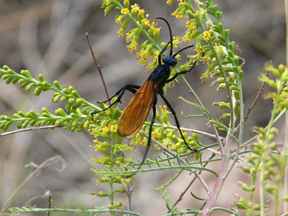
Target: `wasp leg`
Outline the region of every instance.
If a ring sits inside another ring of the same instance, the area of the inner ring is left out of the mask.
[[[127,90],[133,93],[134,94],[136,93],[137,89],[141,88],[139,87],[141,86],[128,84],[126,85],[120,89],[111,97],[107,100],[99,102],[98,100],[97,104],[101,103],[105,103],[112,100],[115,96],[118,96],[117,99],[106,108],[100,111],[96,111],[91,113],[91,115],[95,115],[95,114],[106,110],[110,108],[116,103],[120,102],[121,104],[121,99],[125,92]]]
[[[153,87],[155,101],[154,102],[152,106],[152,112],[153,110],[152,115],[151,124],[150,124],[148,140],[146,149],[142,160],[137,169],[138,170],[140,169],[144,162],[147,156],[148,152],[149,149],[151,144],[152,128],[155,121],[156,116],[156,112],[157,96],[157,90],[154,88]],[[134,173],[128,176],[125,177],[129,178],[135,175],[137,173]]]
[[[193,149],[190,148],[187,143],[185,138],[184,137],[180,128],[180,125],[178,119],[176,115],[176,113],[166,98],[164,97],[163,92],[159,92],[160,95],[164,101],[174,117],[176,125],[177,128],[181,136],[184,141],[184,142],[188,149],[192,151],[193,152],[197,152],[197,150]]]
[[[167,80],[166,79],[166,83],[168,83],[172,81],[177,78],[178,75],[185,74],[191,71],[195,66],[197,62],[198,61],[195,61],[191,68],[187,70],[176,73],[173,77]]]
[[[158,93],[155,93],[155,100],[152,107],[152,117],[150,126],[149,130],[149,134],[146,150],[144,154],[143,158],[140,165],[139,164],[138,171],[140,168],[143,164],[147,156],[147,154],[151,144],[152,128],[155,121],[156,113],[156,107],[157,99],[156,94]]]

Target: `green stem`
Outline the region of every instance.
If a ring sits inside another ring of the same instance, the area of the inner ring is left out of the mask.
[[[126,17],[129,17],[130,21],[132,21],[142,32],[145,36],[154,46],[155,47],[159,50],[161,50],[161,47],[157,44],[159,43],[156,43],[154,39],[151,37],[149,35],[142,26],[139,21],[137,21],[130,13],[126,15],[128,16]],[[117,2],[116,3],[116,4],[119,8],[124,9],[123,5],[121,3]]]
[[[265,167],[266,157],[267,147],[269,143],[267,136],[269,136],[271,128],[273,127],[274,121],[276,115],[277,107],[279,100],[279,96],[281,92],[280,91],[278,87],[277,89],[277,94],[273,109],[271,113],[271,117],[269,123],[267,127],[266,134],[262,148],[263,154],[262,152],[261,159],[261,165],[260,184],[260,206],[261,204],[260,214],[264,216],[265,204],[265,190],[266,180],[264,179]]]
[[[188,82],[183,75],[180,75],[180,77],[184,82],[192,94],[196,99],[200,105],[201,106],[206,110],[207,110],[198,96],[194,90]],[[217,142],[218,140],[219,146],[221,153],[223,152],[222,148],[221,141],[219,134],[214,123],[211,122],[210,124],[211,124],[213,130],[216,137]],[[213,120],[213,119],[209,112],[207,111],[205,114],[209,120]]]
[[[196,99],[198,103],[199,104],[205,109],[207,110],[198,96],[194,90],[186,79],[183,75],[181,75],[179,76],[188,88],[191,93]],[[206,114],[208,115],[207,117],[211,120],[212,118],[210,114]]]
[[[21,213],[40,212],[46,212],[44,213],[51,212],[61,212],[65,213],[70,212],[79,215],[87,215],[87,213],[93,213],[96,215],[100,213],[109,213],[107,212],[114,213],[121,213],[121,215],[124,215],[126,212],[126,215],[130,214],[131,215],[143,216],[142,214],[124,210],[111,209],[100,206],[96,206],[95,208],[91,209],[83,209],[85,210],[80,209],[76,209],[58,208],[28,208],[24,207],[22,208],[12,209],[12,213]]]
[[[115,165],[114,160],[114,151],[115,137],[113,132],[111,135],[111,150],[110,157],[111,163],[110,170],[113,171],[114,163]],[[110,178],[109,176],[110,180],[109,182],[110,190],[110,195],[109,193],[110,203],[112,205],[114,205],[114,188],[113,190],[114,179],[113,174]],[[111,215],[114,216],[115,216],[115,212],[111,212]]]
[[[279,187],[276,188],[278,189],[276,189],[274,197],[275,201],[275,215],[279,215]],[[280,186],[281,188],[281,185]]]

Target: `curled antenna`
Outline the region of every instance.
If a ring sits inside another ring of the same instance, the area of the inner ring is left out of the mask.
[[[186,49],[193,47],[195,45],[191,45],[186,47],[185,47],[179,50],[178,52],[173,55],[174,58],[177,54]]]
[[[157,17],[156,19],[160,19],[164,21],[165,21],[168,26],[170,35],[170,41],[171,47],[170,52],[170,56],[172,56],[172,52],[173,42],[172,32],[169,24],[167,20],[161,17]]]

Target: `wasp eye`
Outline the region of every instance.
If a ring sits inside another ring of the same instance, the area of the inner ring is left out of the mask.
[[[177,63],[177,59],[175,58],[173,58],[171,62],[171,66],[175,66]]]
[[[168,65],[171,66],[175,66],[177,63],[177,59],[175,57],[171,56],[164,56],[163,58],[163,62]]]

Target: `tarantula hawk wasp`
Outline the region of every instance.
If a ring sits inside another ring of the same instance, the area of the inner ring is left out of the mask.
[[[141,163],[140,166],[143,164],[146,158],[151,142],[152,127],[154,123],[156,115],[156,111],[157,95],[159,94],[164,101],[174,117],[176,124],[178,130],[188,149],[194,152],[198,151],[190,148],[185,139],[180,129],[180,125],[178,119],[174,110],[164,95],[163,88],[165,84],[170,82],[174,80],[178,75],[185,74],[189,72],[193,69],[196,64],[196,60],[190,69],[182,71],[177,73],[171,78],[169,78],[171,70],[170,67],[177,65],[177,60],[176,58],[177,54],[181,52],[194,46],[195,45],[190,45],[181,49],[176,53],[174,55],[172,49],[173,45],[173,41],[172,32],[169,24],[167,20],[161,17],[155,18],[165,21],[168,27],[170,35],[170,40],[161,51],[158,56],[158,65],[143,84],[142,86],[128,84],[123,87],[116,92],[112,97],[105,101],[100,103],[105,103],[110,100],[116,96],[118,96],[116,100],[108,107],[102,110],[103,111],[92,112],[91,115],[101,112],[108,109],[116,103],[121,102],[121,99],[127,89],[134,94],[125,108],[120,117],[118,125],[118,134],[124,137],[131,138],[135,136],[139,131],[142,127],[152,107],[153,112],[149,132],[149,136],[146,150]],[[171,45],[170,54],[161,58],[161,56],[167,48],[169,44]]]

